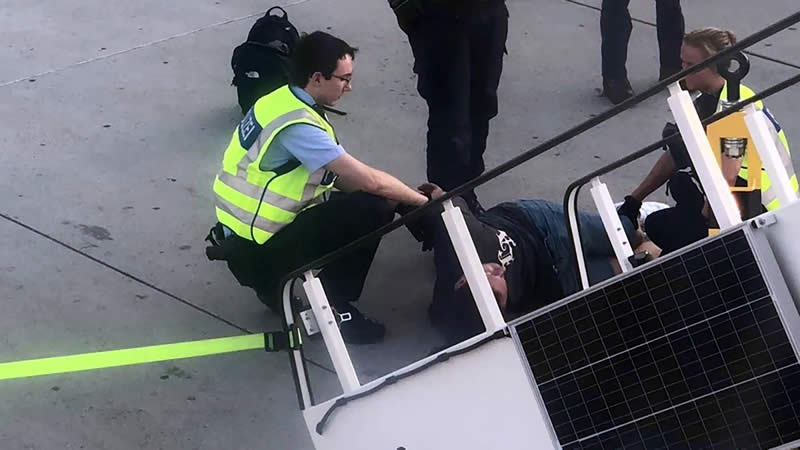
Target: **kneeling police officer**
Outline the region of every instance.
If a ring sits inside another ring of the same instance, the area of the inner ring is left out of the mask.
[[[392,221],[398,204],[418,206],[427,202],[427,197],[386,173],[368,166],[346,152],[338,142],[334,129],[327,119],[323,106],[334,106],[342,96],[351,90],[355,49],[342,40],[319,30],[300,39],[292,55],[290,83],[259,99],[236,128],[213,186],[217,223],[210,237],[220,245],[208,248],[208,258],[225,260],[240,284],[254,289],[260,300],[276,312],[280,310],[280,280],[290,272]],[[332,306],[339,314],[350,313],[351,320],[342,323],[341,332],[345,342],[360,344],[373,343],[383,339],[385,326],[363,316],[350,302],[359,299],[366,276],[379,243],[377,239],[323,269],[319,275]],[[334,187],[343,192],[330,192]]]

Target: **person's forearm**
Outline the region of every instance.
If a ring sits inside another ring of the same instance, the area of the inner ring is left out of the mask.
[[[376,170],[376,182],[373,194],[395,200],[401,203],[419,206],[424,204],[429,200],[426,196],[409,187],[399,180],[388,173]]]
[[[630,195],[637,200],[642,201],[653,192],[664,184],[676,171],[676,167],[673,158],[669,152],[664,152],[660,158],[642,182]]]
[[[723,154],[721,159],[722,173],[725,180],[729,186],[735,186],[736,181],[742,165],[743,159],[741,158],[732,158],[727,156]]]

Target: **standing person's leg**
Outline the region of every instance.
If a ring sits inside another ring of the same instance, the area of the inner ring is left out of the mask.
[[[601,7],[601,41],[602,75],[605,80],[627,80],[626,66],[628,45],[632,29],[631,17],[628,8],[629,0],[603,0]]]
[[[477,10],[470,24],[470,66],[471,81],[470,90],[470,117],[472,132],[472,145],[470,157],[470,171],[464,175],[464,182],[481,175],[485,168],[483,156],[489,131],[489,121],[498,114],[498,99],[497,92],[503,68],[503,62],[508,32],[508,10],[503,0],[493,0],[484,8]],[[474,197],[474,193],[468,194]]]
[[[632,29],[631,17],[628,8],[629,0],[603,0],[601,7],[601,50],[603,85],[604,93],[614,104],[618,103],[633,95],[627,76],[626,66],[628,45]]]
[[[407,31],[415,59],[414,70],[418,75],[417,89],[427,103],[429,112],[427,139],[427,179],[448,191],[469,178],[472,137],[469,110],[470,67],[467,29],[462,19],[456,17],[456,12],[445,9],[439,11],[433,10],[425,13],[416,26]]]
[[[660,66],[660,73],[659,80],[662,80],[680,71],[682,67],[680,56],[680,50],[685,30],[685,25],[681,7],[680,0],[656,0],[657,26],[657,33],[659,46]]]

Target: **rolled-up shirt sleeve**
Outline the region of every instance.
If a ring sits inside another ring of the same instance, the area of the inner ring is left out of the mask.
[[[282,147],[311,172],[314,172],[330,163],[346,152],[344,148],[338,144],[323,130],[315,126],[304,124],[295,124],[281,131],[276,138]]]

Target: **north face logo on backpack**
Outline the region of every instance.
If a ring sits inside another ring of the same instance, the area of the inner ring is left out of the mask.
[[[243,115],[250,109],[257,99],[288,83],[287,62],[294,46],[299,37],[297,29],[289,22],[287,12],[282,8],[277,6],[269,9],[264,16],[258,19],[249,32],[247,41],[235,48],[230,62],[234,73],[232,83],[237,89],[238,99]],[[273,10],[281,13],[273,15]]]

